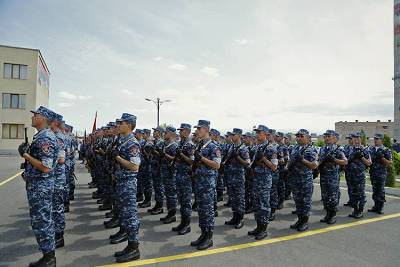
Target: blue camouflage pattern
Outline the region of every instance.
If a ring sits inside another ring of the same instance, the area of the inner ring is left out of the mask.
[[[172,162],[163,157],[161,160],[161,176],[164,186],[166,201],[167,211],[175,210],[177,206],[177,201],[176,182],[176,178],[173,174],[173,171],[171,165]],[[174,141],[165,141],[164,153],[169,155],[173,157],[176,155],[176,149],[178,148],[178,144]]]
[[[366,202],[365,185],[366,181],[366,177],[365,172],[367,168],[360,158],[355,157],[356,152],[362,152],[362,156],[368,160],[370,160],[369,150],[367,149],[360,145],[361,146],[349,146],[349,150],[344,153],[348,153],[348,164],[346,167],[346,174],[348,181],[348,186],[350,205],[354,208],[360,208],[362,211]]]
[[[385,187],[387,176],[387,167],[381,162],[381,156],[388,160],[392,160],[392,155],[391,150],[382,145],[380,146],[370,146],[369,151],[371,157],[372,163],[369,170],[371,182],[373,189],[373,193],[372,197],[376,205],[379,207],[383,206],[386,201],[385,196]]]

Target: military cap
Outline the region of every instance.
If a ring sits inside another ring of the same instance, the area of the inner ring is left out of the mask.
[[[206,120],[199,120],[197,125],[195,126],[194,127],[194,128],[209,127],[210,127],[210,121]]]
[[[239,128],[234,128],[232,132],[235,136],[237,134],[240,135],[243,133],[243,130]]]
[[[186,129],[190,130],[192,128],[190,124],[186,123],[181,123],[180,128],[179,126],[178,130],[182,130]]]
[[[276,135],[283,138],[285,136],[283,132],[276,132]]]
[[[135,129],[135,133],[138,134],[143,134],[143,131],[140,129]]]
[[[332,130],[326,130],[326,131],[323,135],[327,136],[326,135],[334,136],[338,138],[339,136],[339,135],[336,131]]]
[[[276,131],[277,130],[273,129],[269,128],[267,132],[267,133],[275,135]]]
[[[176,128],[172,126],[167,126],[165,130],[167,132],[177,133],[176,132]]]
[[[33,111],[34,110],[30,111],[35,114],[39,114],[51,121],[54,117],[56,113],[45,107],[41,106],[40,107]]]
[[[348,134],[346,137],[346,139],[351,139],[352,138],[352,134]]]
[[[252,133],[248,132],[247,132],[243,134],[243,136],[248,137],[253,137]]]
[[[308,130],[304,129],[300,129],[296,134],[296,136],[303,135],[310,136],[310,134]]]
[[[382,139],[385,137],[383,136],[385,135],[381,134],[378,133],[374,135],[374,139]]]
[[[256,129],[255,127],[254,131],[258,132],[260,131],[264,131],[266,134],[269,130],[269,129],[267,126],[263,125],[258,125]]]
[[[151,130],[149,129],[144,129],[141,131],[145,134],[150,135],[151,134]]]
[[[225,136],[229,136],[233,135],[233,133],[229,131],[228,131]]]
[[[163,133],[164,132],[164,128],[163,128],[159,126],[155,128],[151,128],[155,131],[159,131],[157,132]]]
[[[117,122],[121,122],[124,121],[130,124],[136,124],[136,118],[137,120],[136,116],[128,113],[123,113],[120,119],[117,119]]]
[[[353,133],[351,134],[352,138],[358,138],[362,136],[360,132],[355,132],[357,133]]]
[[[213,129],[210,130],[210,134],[218,136],[220,136],[220,132],[217,130],[213,128]]]

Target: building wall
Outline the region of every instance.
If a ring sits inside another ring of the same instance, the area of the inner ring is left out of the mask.
[[[339,141],[342,145],[347,143],[346,139],[345,139],[347,135],[352,133],[359,132],[362,130],[366,133],[367,138],[369,138],[369,143],[372,144],[373,140],[373,136],[377,133],[386,134],[391,137],[393,136],[394,122],[390,121],[366,122],[361,122],[355,121],[357,122],[335,122],[335,129],[340,135],[340,139]]]
[[[400,139],[400,0],[394,0],[394,40],[394,78],[393,76],[394,84],[394,119],[395,123],[394,132],[394,138],[398,140]]]
[[[48,88],[44,89],[38,87],[37,69],[38,59],[40,55],[39,50],[19,48],[9,47],[0,45],[0,129],[0,152],[16,152],[17,147],[24,139],[2,139],[2,123],[19,124],[24,124],[28,129],[28,139],[31,140],[36,131],[35,129],[31,127],[31,121],[32,113],[29,111],[35,109],[40,105],[48,106]],[[4,78],[4,63],[20,64],[27,65],[27,79],[23,80],[19,79],[9,79]],[[26,94],[25,109],[13,109],[3,108],[2,97],[3,99],[3,93]]]

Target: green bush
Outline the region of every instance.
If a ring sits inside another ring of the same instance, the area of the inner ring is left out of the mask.
[[[395,166],[395,164],[393,164],[387,168],[387,173],[386,186],[391,187],[395,187],[396,182],[395,177],[397,170]],[[391,150],[392,146],[391,140],[389,136],[385,134],[383,140],[383,145]],[[392,150],[392,155],[397,152]],[[393,160],[394,162],[394,158],[393,156]]]
[[[323,147],[325,144],[323,140],[317,140],[317,143],[316,141],[315,146],[319,147]]]
[[[392,151],[393,164],[394,170],[396,175],[400,175],[400,154],[393,150]]]
[[[367,138],[364,130],[362,130],[360,131],[361,135],[361,142],[363,146],[367,146]]]

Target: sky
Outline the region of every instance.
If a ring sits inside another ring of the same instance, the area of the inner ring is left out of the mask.
[[[40,49],[50,71],[50,108],[63,115],[78,130],[91,130],[95,113],[98,112],[97,126],[116,120],[124,111],[137,115],[137,128],[150,128],[156,126],[156,107],[144,98],[172,100],[161,106],[160,121],[178,127],[183,121],[194,125],[200,119],[211,120],[211,126],[224,132],[235,127],[250,129],[259,123],[286,132],[304,128],[317,133],[333,128],[336,121],[372,121],[393,119],[393,0],[338,0],[334,1],[296,0],[237,0],[167,1],[159,0],[133,1],[68,0],[42,1],[0,0],[0,44]]]

